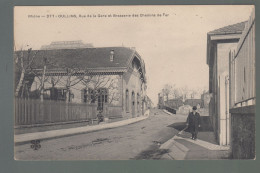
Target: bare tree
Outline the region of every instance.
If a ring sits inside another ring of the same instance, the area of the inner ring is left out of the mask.
[[[181,95],[179,89],[174,87],[172,90],[172,93],[171,93],[175,99],[179,98]]]
[[[46,75],[47,71],[52,68],[55,67],[55,68],[59,67],[57,63],[53,60],[47,57],[47,54],[45,50],[42,50],[40,55],[36,56],[38,57],[37,61],[38,61],[37,65],[37,69],[31,68],[30,73],[31,73],[35,76],[34,77],[38,78],[39,83],[40,81],[39,87],[37,87],[35,91],[39,93],[41,101],[43,101],[43,97],[45,88],[45,86],[44,86],[47,81],[48,83],[50,78],[51,79],[51,83],[53,87],[59,82],[62,77],[63,76],[58,76],[58,78],[56,78],[52,76]]]
[[[15,96],[18,97],[20,92],[21,91],[20,97],[24,97],[23,96],[24,89],[27,84],[24,79],[26,75],[34,73],[33,72],[33,67],[38,51],[36,51],[32,52],[32,48],[30,48],[26,51],[23,51],[22,49],[19,51],[15,51],[14,57],[15,55],[16,69],[16,75],[17,79],[20,72],[20,74],[19,81],[16,87],[15,92]],[[21,89],[21,87],[22,88],[22,92]],[[27,55],[24,55],[25,54]]]
[[[196,90],[192,90],[191,93],[191,98],[195,98],[195,97],[198,93],[198,91]]]
[[[162,90],[163,95],[165,95],[167,100],[168,103],[169,97],[169,96],[172,92],[173,86],[169,84],[165,84]]]
[[[70,88],[74,86],[80,82],[83,81],[86,74],[86,70],[82,70],[79,68],[75,66],[77,65],[72,65],[74,66],[66,67],[67,74],[66,77],[67,78],[66,81],[66,102],[69,102],[70,96]],[[72,77],[75,76],[74,78]]]
[[[118,92],[119,88],[118,83],[118,78],[114,78],[106,75],[91,75],[86,79],[85,79],[82,81],[86,87],[88,87],[92,89],[92,101],[95,102],[98,97],[105,94],[109,94],[108,99],[107,97],[107,101],[110,105],[113,101],[118,101],[120,98],[120,96]],[[105,92],[110,92],[108,93],[103,93]],[[106,89],[104,90],[101,89]]]
[[[188,87],[186,86],[182,87],[181,88],[180,86],[179,91],[181,94],[183,101],[184,103],[186,99],[188,94]]]

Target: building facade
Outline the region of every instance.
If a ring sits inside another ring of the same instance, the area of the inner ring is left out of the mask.
[[[254,158],[255,142],[255,102],[256,98],[255,91],[255,38],[254,12],[253,13],[248,21],[228,26],[212,31],[208,33],[207,56],[207,63],[209,66],[209,92],[211,96],[209,107],[209,112],[212,117],[213,128],[217,139],[220,145],[230,145],[233,158],[242,159]]]
[[[207,63],[209,67],[209,92],[212,96],[210,102],[209,109],[209,113],[212,118],[212,123],[216,138],[220,145],[230,145],[230,117],[228,112],[229,108],[228,99],[229,101],[229,88],[227,84],[228,77],[229,71],[229,53],[230,49],[235,49],[240,38],[245,25],[245,21],[240,23],[236,24],[217,29],[208,33],[207,36]]]
[[[147,104],[146,87],[147,89],[145,66],[144,62],[136,50],[124,47],[106,47],[104,48],[91,48],[69,49],[38,50],[36,56],[37,63],[35,65],[35,76],[31,85],[29,88],[32,96],[32,92],[36,98],[42,97],[47,100],[57,100],[66,102],[77,103],[96,104],[98,110],[106,111],[112,107],[116,108],[111,112],[111,116],[117,116],[127,118],[137,117],[144,114],[144,112],[147,108]],[[45,64],[42,60],[42,57],[45,57]]]
[[[231,141],[232,157],[235,159],[255,159],[255,121],[256,92],[255,83],[256,78],[255,71],[255,15],[254,10],[249,19],[245,24],[245,27],[242,34],[236,49],[235,50],[231,50],[229,55],[230,59],[229,63],[230,67],[229,76],[229,86],[230,90],[229,94],[230,98],[229,102],[230,106],[229,107],[231,126]]]

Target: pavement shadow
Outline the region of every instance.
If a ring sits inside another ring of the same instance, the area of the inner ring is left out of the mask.
[[[166,126],[169,127],[173,128],[179,131],[183,130],[186,126],[186,122],[176,122],[178,123],[173,123],[173,124]],[[185,131],[187,132],[189,130],[186,129]]]
[[[200,126],[199,131],[204,132],[211,132],[213,131],[213,127],[209,116],[201,116],[201,128]],[[183,130],[186,126],[186,122],[178,122],[167,126],[167,127],[171,127],[179,131]],[[190,129],[186,129],[185,132],[188,132],[189,130]]]
[[[151,146],[146,150],[145,150],[140,153],[135,157],[133,158],[129,158],[132,160],[157,160],[161,159],[161,157],[165,154],[170,152],[169,149],[159,149],[159,146],[157,145],[153,145]]]
[[[217,144],[217,140],[215,135],[214,134],[212,124],[209,116],[202,116],[201,119],[201,127],[199,128],[198,139],[209,142],[215,144]],[[186,122],[176,122],[178,123],[174,123],[166,127],[170,127],[175,129],[179,131],[183,130],[186,126]],[[188,138],[192,135],[189,133],[189,129],[187,129],[183,132],[186,132],[178,135],[182,137],[184,138]]]

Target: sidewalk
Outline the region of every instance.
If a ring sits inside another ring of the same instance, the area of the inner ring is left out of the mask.
[[[161,150],[167,151],[167,153],[162,156],[161,159],[172,160],[205,160],[227,159],[229,158],[230,150],[229,146],[221,146],[217,144],[210,121],[210,116],[201,116],[201,126],[199,129],[198,139],[195,141],[191,139],[190,140],[191,134],[185,130],[181,135],[177,135],[160,146]],[[184,122],[179,122],[171,125],[174,128],[179,131],[183,130],[187,124]],[[163,111],[171,116],[172,114],[165,110]],[[177,114],[174,116],[178,116],[181,114]]]
[[[229,155],[229,146],[221,146],[212,141],[213,137],[213,132],[200,132],[199,135],[198,139],[195,141],[189,138],[191,136],[186,133],[183,135],[177,135],[163,144],[161,145],[160,149],[167,149],[169,152],[163,155],[161,159],[174,160],[207,160],[228,159]],[[202,136],[204,140],[200,139],[200,135]]]
[[[124,120],[110,123],[105,123],[97,125],[80,127],[66,129],[54,130],[46,131],[42,132],[38,132],[21,134],[14,135],[14,140],[15,144],[19,144],[29,142],[33,140],[48,139],[67,136],[84,133],[102,130],[107,129],[114,128],[130,124],[134,123],[147,119],[149,116],[149,110],[147,110],[143,116],[138,117]]]

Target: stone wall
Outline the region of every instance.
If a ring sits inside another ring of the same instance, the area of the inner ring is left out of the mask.
[[[190,111],[191,112],[192,111],[192,107],[189,105],[183,105],[182,107],[181,105],[177,111],[177,115],[178,114],[188,115]]]
[[[230,110],[231,116],[231,138],[232,158],[235,159],[254,159],[255,157],[255,106],[248,106],[244,107],[236,108]]]

